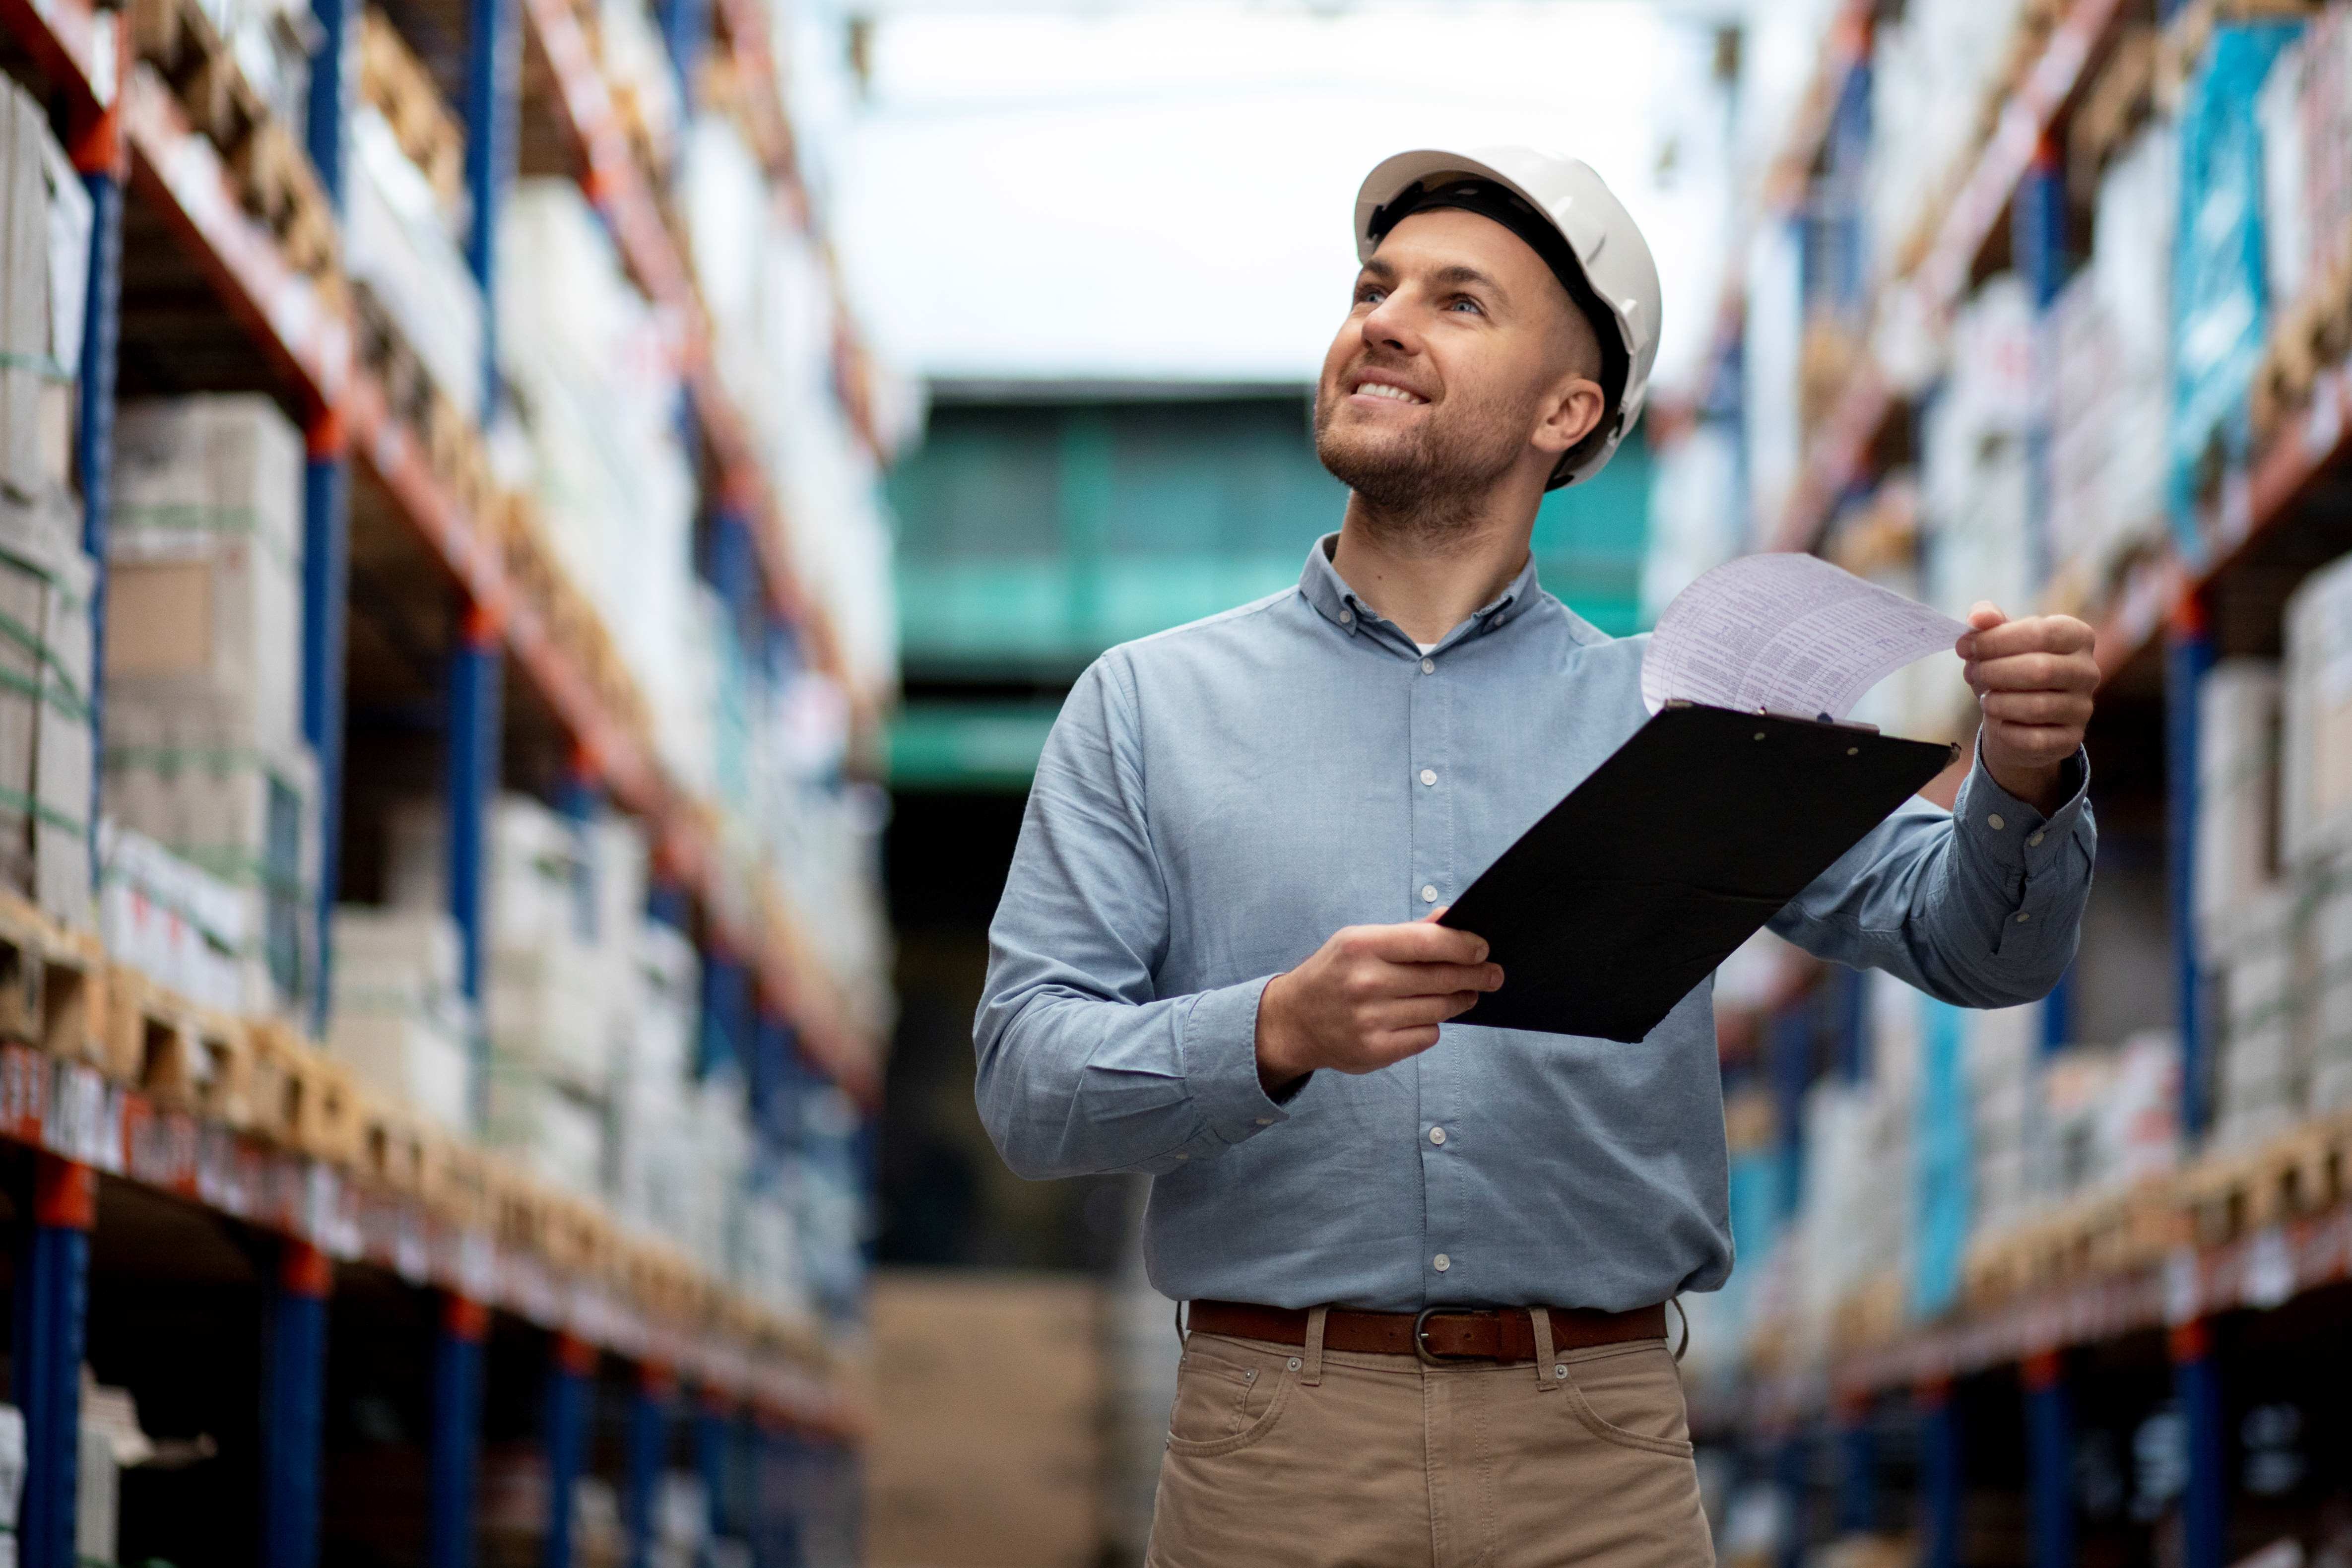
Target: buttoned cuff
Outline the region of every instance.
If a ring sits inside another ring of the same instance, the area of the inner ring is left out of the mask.
[[[2002,928],[2003,946],[2014,936],[2038,936],[2053,909],[2074,889],[2091,858],[2087,807],[2090,771],[2087,753],[2080,749],[2063,766],[2074,786],[2063,805],[2047,816],[2001,786],[1984,764],[1979,742],[1977,755],[1955,802],[1952,817],[1973,858],[1990,872],[2007,896]]]
[[[1197,994],[1187,1020],[1182,1042],[1185,1087],[1204,1129],[1186,1144],[1185,1152],[1197,1156],[1244,1141],[1289,1116],[1286,1109],[1267,1095],[1260,1080],[1255,1044],[1257,1012],[1269,976]]]

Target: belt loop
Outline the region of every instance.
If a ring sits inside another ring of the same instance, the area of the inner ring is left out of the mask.
[[[1303,1386],[1318,1386],[1321,1377],[1326,1324],[1328,1308],[1318,1306],[1309,1310],[1307,1321],[1303,1372],[1300,1380]]]
[[[1188,1332],[1185,1322],[1184,1309],[1186,1303],[1180,1299],[1173,1303],[1174,1323],[1181,1355],[1188,1347]]]
[[[1559,1385],[1554,1373],[1554,1342],[1549,1309],[1540,1305],[1528,1308],[1534,1337],[1536,1374],[1539,1392],[1552,1392]]]

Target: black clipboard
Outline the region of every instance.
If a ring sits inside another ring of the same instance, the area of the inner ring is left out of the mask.
[[[1729,954],[1824,870],[1957,757],[1957,746],[1891,738],[1862,726],[1671,702],[1527,832],[1451,904],[1441,923],[1485,937],[1506,984],[1453,1022],[1637,1042]]]

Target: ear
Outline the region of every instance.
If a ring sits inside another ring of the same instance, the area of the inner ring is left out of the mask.
[[[1557,384],[1543,405],[1530,443],[1536,449],[1556,456],[1566,452],[1584,439],[1600,423],[1605,411],[1605,394],[1598,383],[1581,374],[1570,374]]]

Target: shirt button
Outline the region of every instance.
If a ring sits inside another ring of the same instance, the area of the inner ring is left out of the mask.
[[[1435,667],[1433,659],[1425,658],[1421,661],[1421,668],[1424,674],[1433,673]]]
[[[2021,910],[2016,917],[2017,923],[2026,923],[2030,919],[2030,913]]]
[[[1434,903],[1438,896],[1437,890],[1433,885],[1424,885],[1421,889],[1421,897],[1425,903]]]
[[[1996,831],[2003,830],[2006,826],[2004,817],[1997,813],[1988,815],[1986,819],[1988,826]]]
[[[2029,837],[2026,841],[2029,847],[2039,847],[2043,841],[2045,835],[2042,831],[2037,831]]]
[[[1433,1260],[1433,1266],[1435,1270],[1442,1273],[1450,1269],[1451,1264],[1450,1258],[1444,1252],[1436,1255]]]
[[[1180,1151],[1175,1153],[1173,1157],[1178,1162],[1189,1161],[1189,1152]]]
[[[1419,775],[1420,782],[1425,786],[1433,786],[1437,781],[1437,775],[1433,770],[1423,769]]]
[[[1341,625],[1351,625],[1354,618],[1352,610],[1342,609],[1338,617]]]
[[[1447,1136],[1443,1127],[1431,1127],[1428,1135],[1429,1141],[1434,1145],[1442,1146],[1447,1142]]]
[[[1255,1124],[1261,1127],[1272,1126],[1274,1119],[1266,1117],[1255,1118]]]

